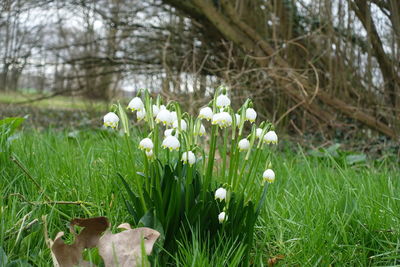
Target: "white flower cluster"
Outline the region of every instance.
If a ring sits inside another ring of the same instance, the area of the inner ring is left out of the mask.
[[[179,151],[180,160],[184,163],[190,166],[203,164],[202,168],[208,168],[209,163],[204,160],[197,160],[195,152],[202,148],[199,145],[197,137],[206,135],[206,127],[203,125],[204,121],[209,121],[218,134],[218,128],[225,129],[225,134],[228,134],[227,129],[233,125],[238,128],[232,129],[232,139],[235,145],[231,149],[236,149],[234,153],[239,152],[247,152],[244,159],[238,154],[237,161],[233,166],[239,166],[239,162],[243,159],[243,166],[246,166],[247,161],[252,150],[262,149],[263,144],[277,144],[278,140],[278,136],[268,123],[264,122],[247,137],[243,136],[242,132],[246,123],[254,124],[257,118],[257,113],[253,106],[252,102],[248,100],[240,109],[234,112],[231,106],[231,101],[225,89],[223,89],[209,105],[200,109],[199,114],[197,118],[192,118],[185,113],[181,114],[179,105],[175,103],[166,106],[162,105],[157,100],[157,104],[152,104],[152,99],[147,95],[144,102],[140,97],[135,97],[128,103],[128,109],[136,112],[138,121],[144,120],[148,123],[152,130],[148,137],[142,139],[139,143],[138,148],[143,151],[146,157],[152,160],[157,157],[159,143],[157,138],[160,138],[157,124],[165,126],[162,132],[164,136],[161,144],[161,148],[171,151]],[[114,112],[110,112],[104,116],[104,124],[106,127],[117,128],[120,119]],[[229,202],[229,194],[225,188],[221,187],[215,191],[215,200]],[[262,175],[263,183],[273,183],[275,179],[275,172],[268,166]],[[224,223],[228,218],[225,208],[218,216],[219,223]],[[235,185],[229,184],[232,190],[236,190],[239,182],[231,181]],[[217,133],[213,136],[210,136],[210,140],[214,140],[214,145],[217,139]],[[121,115],[122,123],[126,127],[126,118]],[[237,140],[235,137],[235,131],[238,131]],[[210,168],[206,170],[212,172],[212,164]],[[232,169],[234,173],[239,173],[236,169]],[[230,162],[228,167],[232,167],[232,162]],[[120,108],[118,112],[123,112]],[[208,162],[213,162],[211,158]],[[243,177],[241,172],[239,177]],[[259,158],[251,160],[259,160]]]

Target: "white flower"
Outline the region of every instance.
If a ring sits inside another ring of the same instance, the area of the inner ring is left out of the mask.
[[[180,147],[180,143],[178,139],[174,136],[170,135],[165,138],[162,143],[162,147],[166,149],[167,147],[170,151],[174,150],[178,150]]]
[[[160,110],[156,117],[155,121],[158,123],[163,123],[165,125],[169,125],[173,122],[171,114],[171,112],[166,109],[164,110]]]
[[[164,136],[166,137],[171,136],[173,131],[175,130],[173,129],[166,129],[164,132]]]
[[[273,170],[269,169],[268,169],[264,171],[263,176],[264,182],[266,182],[273,183],[275,179],[275,174]]]
[[[191,151],[187,151],[182,154],[182,158],[181,160],[185,163],[189,163],[189,165],[193,165],[196,161],[196,159],[195,154]]]
[[[247,151],[250,147],[250,143],[248,139],[244,138],[245,139],[241,139],[238,144],[240,152],[241,151]]]
[[[160,110],[158,106],[157,105],[153,105],[152,108],[152,112],[154,117],[156,117]]]
[[[132,110],[132,111],[141,110],[144,108],[144,105],[142,101],[139,97],[137,97],[133,98],[130,102],[129,101],[128,108]]]
[[[187,122],[186,124],[185,120],[182,119],[181,122],[180,127],[181,125],[181,130],[184,131],[186,131],[187,127]],[[178,120],[175,120],[173,123],[172,127],[176,129],[178,129]]]
[[[226,199],[226,195],[227,193],[226,189],[222,188],[218,188],[215,193],[215,198],[216,200],[220,200],[221,201]]]
[[[221,128],[229,126],[232,124],[232,119],[231,115],[227,112],[219,112],[221,113],[214,114],[212,120],[212,124],[215,125],[219,125]]]
[[[149,150],[148,152],[146,149],[145,153],[148,158],[152,158],[153,156],[153,150]]]
[[[163,105],[160,106],[154,105],[152,107],[153,116],[156,117],[160,111],[164,110],[167,108]]]
[[[257,128],[256,131],[256,136],[257,138],[261,138],[261,136],[263,129],[261,128]]]
[[[257,116],[257,115],[256,111],[252,108],[247,108],[246,111],[246,120],[251,121],[249,122],[254,122]]]
[[[115,128],[118,126],[119,118],[114,112],[110,112],[106,114],[103,119],[104,123],[104,126],[108,127]]]
[[[146,112],[144,108],[142,109],[137,111],[137,115],[136,113],[138,121],[140,121],[144,119],[145,119],[146,113]]]
[[[226,217],[226,216],[225,212],[221,212],[218,216],[219,223],[223,223],[225,221]]]
[[[154,146],[152,140],[149,138],[145,138],[141,140],[139,144],[139,148],[142,150],[144,150],[148,151],[152,150]]]
[[[225,94],[222,94],[217,97],[216,102],[217,107],[222,108],[223,108],[230,105],[231,101],[230,100]]]
[[[272,143],[273,144],[277,144],[278,140],[278,137],[276,133],[274,132],[276,131],[270,131],[266,133],[264,137],[264,141],[268,144]]]
[[[236,125],[239,126],[240,125],[240,121],[241,117],[239,114],[235,114],[236,120]]]
[[[199,116],[197,116],[201,119],[211,120],[213,116],[213,112],[211,108],[209,107],[205,107],[201,109],[200,108]]]
[[[171,114],[172,122],[176,121],[178,118],[177,117],[177,113],[174,111],[169,114]]]
[[[202,136],[206,134],[206,130],[203,124],[201,124],[200,127],[198,134],[200,136]]]

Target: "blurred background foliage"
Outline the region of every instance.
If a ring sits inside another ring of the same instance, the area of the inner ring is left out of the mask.
[[[170,99],[177,99],[193,113],[210,100],[215,87],[223,83],[230,87],[234,108],[247,97],[253,98],[260,118],[273,121],[279,130],[301,140],[323,142],[327,140],[372,140],[377,143],[398,141],[400,125],[400,3],[396,0],[211,0],[84,0],[35,0],[3,0],[0,7],[0,117],[31,114],[31,121],[38,122],[50,118],[46,125],[62,124],[60,117],[76,117],[79,125],[88,125],[91,118],[100,118],[90,112],[104,112],[108,103],[116,99],[130,98],[140,88],[148,88],[155,94],[159,93]],[[77,109],[90,114],[75,113]],[[58,117],[59,110],[64,110]]]

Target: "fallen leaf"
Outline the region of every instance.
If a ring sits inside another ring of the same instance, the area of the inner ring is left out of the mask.
[[[70,224],[72,227],[76,225],[84,228],[77,237],[77,241],[85,248],[92,248],[96,246],[100,238],[102,233],[109,227],[109,223],[107,217],[96,217],[94,218],[90,218],[86,219],[78,218],[72,220]]]
[[[75,241],[72,245],[67,244],[62,240],[62,236],[64,236],[64,232],[58,232],[54,240],[54,241],[49,238],[47,232],[47,225],[46,218],[44,215],[43,218],[45,230],[45,238],[47,246],[51,249],[52,256],[54,267],[69,267],[78,266],[82,267],[89,266],[96,266],[88,262],[83,260],[82,252],[86,248],[91,248],[96,246],[101,235],[105,231],[109,225],[108,221],[106,217],[100,217],[85,219],[73,219],[70,224],[70,231],[75,235]],[[79,235],[76,234],[74,228],[72,228],[76,225],[84,228]]]
[[[124,223],[118,227],[126,230],[116,234],[112,234],[108,229],[100,239],[98,243],[99,254],[103,259],[106,267],[112,267],[116,266],[125,267],[130,267],[141,266],[142,258],[142,243],[143,241],[146,255],[150,255],[153,248],[154,244],[160,235],[158,231],[146,227],[131,229],[130,224]]]
[[[269,259],[268,260],[268,266],[270,266],[270,267],[275,265],[275,263],[276,265],[278,261],[284,259],[284,255],[278,255]]]

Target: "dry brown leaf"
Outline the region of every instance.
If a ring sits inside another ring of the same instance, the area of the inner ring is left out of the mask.
[[[73,244],[69,245],[64,243],[61,236],[64,236],[64,232],[59,232],[56,236],[51,247],[52,254],[56,257],[57,262],[54,262],[54,266],[67,267],[80,266],[84,267],[85,266],[94,266],[89,263],[84,261],[82,255],[83,250],[83,246],[77,242]]]
[[[70,224],[72,227],[76,225],[84,228],[77,237],[77,241],[85,248],[92,248],[96,246],[100,238],[102,233],[109,227],[109,223],[107,217],[96,217],[94,218],[90,218],[86,219],[78,218],[73,219]]]
[[[75,237],[75,241],[72,245],[66,244],[63,240],[64,232],[59,232],[55,237],[54,241],[49,238],[47,232],[47,227],[46,216],[43,216],[46,244],[51,250],[54,267],[86,267],[95,265],[83,260],[82,252],[86,248],[92,248],[98,246],[100,254],[104,261],[106,267],[112,267],[116,266],[125,267],[129,267],[140,266],[142,260],[141,256],[142,240],[147,256],[151,253],[154,244],[160,235],[160,233],[150,228],[140,228],[132,229],[128,223],[124,223],[118,226],[119,229],[124,229],[124,231],[117,234],[112,234],[108,229],[101,238],[101,235],[110,225],[106,217],[100,217],[85,219],[78,218],[74,219],[70,222],[70,231]],[[73,226],[79,226],[84,229],[77,235]]]
[[[284,259],[284,255],[278,255],[269,259],[268,260],[268,266],[270,267],[275,265],[275,263],[276,265],[278,261]]]
[[[116,266],[125,267],[130,267],[141,266],[141,245],[143,239],[146,254],[149,256],[153,248],[154,244],[160,235],[158,231],[145,227],[141,228],[131,229],[129,224],[124,223],[118,227],[126,230],[116,234],[112,234],[109,230],[101,237],[98,243],[99,254],[103,259],[106,267],[112,267]]]
[[[77,218],[72,220],[70,224],[70,229],[75,237],[75,242],[71,245],[63,243],[62,236],[64,236],[64,232],[59,232],[55,237],[54,241],[48,238],[46,217],[42,216],[45,228],[45,235],[46,243],[51,250],[54,267],[69,267],[78,266],[82,267],[89,266],[96,266],[88,262],[84,261],[83,258],[82,253],[85,248],[95,247],[101,235],[107,228],[109,224],[107,218],[103,217],[84,219]],[[78,236],[73,229],[74,225],[85,227]]]

